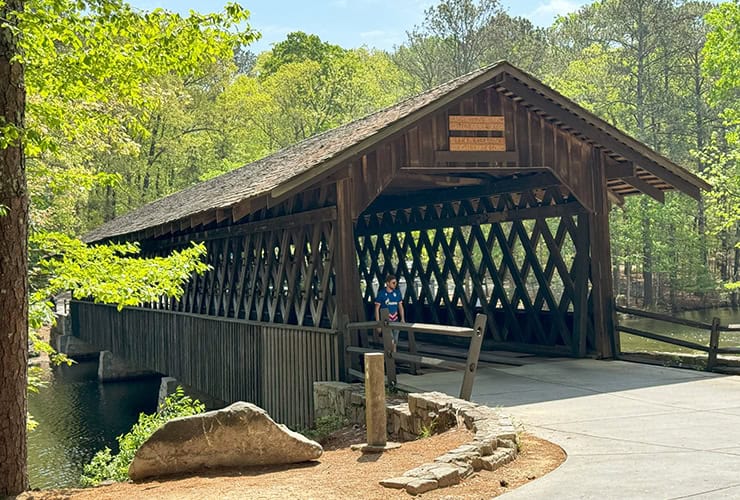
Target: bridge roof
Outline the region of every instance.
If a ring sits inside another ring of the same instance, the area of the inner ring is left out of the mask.
[[[646,182],[659,184],[659,189],[678,189],[698,199],[701,189],[711,189],[710,185],[692,173],[607,123],[526,73],[505,62],[500,62],[462,76],[355,121],[309,138],[235,170],[160,199],[114,219],[87,233],[83,239],[92,242],[113,238],[141,239],[170,232],[165,226],[171,226],[178,230],[220,219],[220,215],[257,198],[277,199],[304,189],[333,169],[371,149],[374,145],[456,100],[478,89],[502,80],[511,97],[518,99],[562,128],[600,147],[617,159],[631,162],[640,169]],[[623,194],[638,192],[626,189]],[[609,189],[621,188],[610,184]]]

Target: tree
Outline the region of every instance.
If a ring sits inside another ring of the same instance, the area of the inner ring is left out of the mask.
[[[700,48],[704,44],[706,28],[701,18],[711,4],[700,2],[679,3],[669,0],[606,0],[583,7],[577,12],[557,20],[549,34],[554,47],[552,52],[559,64],[552,65],[547,81],[586,107],[675,161],[701,170],[704,165],[691,153],[704,145],[717,114],[706,103],[707,80],[697,73],[700,64]],[[694,201],[669,195],[661,208],[646,197],[626,200],[624,216],[615,218],[612,235],[641,233],[640,242],[630,239],[630,245],[613,245],[614,255],[630,274],[634,265],[641,267],[643,278],[643,305],[652,307],[663,298],[659,291],[667,291],[669,305],[674,308],[680,291],[701,294],[714,288],[706,262],[706,241],[693,229],[702,225],[701,204],[698,209]],[[678,256],[673,236],[685,229],[682,253]],[[684,265],[688,261],[699,265]]]
[[[732,296],[733,305],[738,306],[740,302],[738,291],[740,287],[740,91],[740,6],[740,0],[720,4],[706,15],[706,19],[711,29],[703,50],[703,74],[712,79],[714,83],[709,97],[711,102],[721,109],[722,129],[716,132],[705,151],[708,168],[708,179],[716,186],[709,196],[712,203],[707,204],[709,224],[715,222],[715,227],[709,229],[721,239],[724,248],[719,257],[721,261],[722,278],[734,292]]]
[[[0,496],[18,494],[27,487],[26,463],[26,365],[28,345],[28,194],[26,186],[25,153],[34,159],[46,154],[43,172],[64,176],[69,165],[78,168],[76,175],[87,173],[79,156],[63,163],[55,156],[62,139],[86,140],[90,134],[100,144],[118,129],[101,109],[116,110],[115,101],[145,103],[144,84],[156,77],[174,72],[187,73],[221,58],[225,54],[233,58],[233,45],[252,41],[256,35],[248,28],[233,34],[230,29],[246,20],[249,14],[236,4],[227,4],[225,14],[200,15],[193,13],[186,19],[159,9],[149,13],[139,13],[117,0],[0,0],[0,154],[0,235],[0,389]],[[26,109],[26,89],[32,92]],[[123,296],[134,295],[123,287]],[[114,265],[124,262],[118,258]]]
[[[427,89],[488,64],[504,59],[528,70],[539,68],[543,59],[544,33],[533,26],[527,19],[508,16],[497,0],[442,0],[437,4],[427,9],[422,23],[407,33],[407,42],[397,48],[394,58],[398,65],[416,78],[422,88]]]
[[[18,21],[24,7],[24,0],[4,0],[0,5],[0,124],[2,131],[0,146],[0,203],[6,213],[0,217],[0,309],[0,419],[0,497],[15,495],[27,489],[26,460],[27,456],[26,433],[26,376],[28,349],[28,299],[27,266],[28,197],[26,185],[24,153],[21,143],[25,112],[24,68],[19,59]]]

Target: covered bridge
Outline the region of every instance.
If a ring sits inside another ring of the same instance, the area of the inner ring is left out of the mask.
[[[73,303],[73,324],[79,336],[132,362],[165,373],[225,401],[248,400],[263,406],[280,421],[301,427],[310,421],[312,381],[348,379],[347,346],[365,345],[365,336],[343,330],[344,322],[370,318],[376,291],[387,273],[395,273],[401,281],[409,321],[471,326],[478,311],[489,317],[483,349],[506,349],[557,355],[614,357],[619,351],[612,287],[608,213],[611,203],[622,204],[625,196],[641,193],[663,202],[665,191],[676,189],[698,199],[708,185],[696,176],[613,127],[519,69],[503,61],[461,77],[361,119],[306,140],[236,170],[154,202],[107,223],[85,236],[88,242],[141,241],[144,255],[163,255],[199,240],[206,243],[211,271],[190,281],[183,298],[117,312],[113,307],[82,302]]]

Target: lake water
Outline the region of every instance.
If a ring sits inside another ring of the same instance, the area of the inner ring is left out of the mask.
[[[708,346],[710,333],[708,329],[704,330],[668,323],[663,321],[633,317],[625,317],[620,315],[619,324],[652,333],[656,333],[693,342]],[[624,352],[648,352],[652,351],[701,354],[705,356],[702,352],[628,334],[621,333],[621,347]],[[719,317],[721,325],[740,324],[740,310],[726,307],[676,313],[674,317],[710,324],[713,317]],[[720,337],[720,347],[740,347],[740,331],[735,332],[721,332]]]
[[[155,378],[102,384],[97,381],[97,360],[74,365],[54,368],[49,384],[38,393],[29,395],[29,411],[39,423],[38,428],[28,434],[28,464],[30,487],[35,488],[46,488],[68,486],[77,486],[83,468],[97,451],[107,446],[117,452],[116,437],[129,431],[141,412],[151,413],[156,409],[160,378]]]

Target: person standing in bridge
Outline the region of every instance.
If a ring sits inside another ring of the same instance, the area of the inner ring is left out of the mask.
[[[388,274],[385,281],[385,286],[378,291],[375,301],[375,317],[376,321],[380,321],[380,309],[388,309],[389,317],[389,321],[394,322],[405,322],[405,313],[400,290],[398,290],[398,281],[395,275]],[[393,350],[396,351],[400,332],[397,328],[392,330],[393,342]]]

